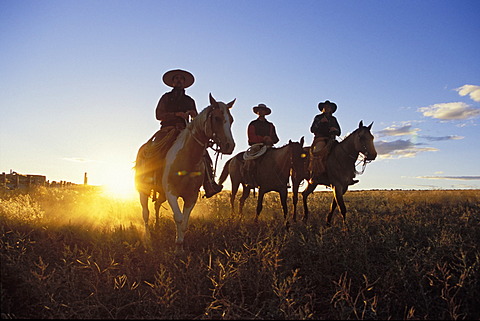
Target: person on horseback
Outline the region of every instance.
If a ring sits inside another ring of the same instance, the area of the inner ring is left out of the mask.
[[[163,80],[166,85],[172,87],[172,91],[163,94],[158,103],[156,109],[156,119],[160,121],[160,129],[157,133],[155,139],[160,140],[172,131],[176,131],[175,135],[178,136],[181,130],[185,129],[190,118],[192,119],[198,114],[195,102],[191,97],[185,94],[185,89],[191,86],[194,82],[194,76],[189,72],[184,70],[176,69],[166,72],[163,76]],[[206,170],[203,183],[205,193],[204,197],[211,197],[221,191],[224,186],[216,184],[214,180],[212,161],[207,150],[204,156]]]
[[[267,148],[271,147],[279,141],[274,124],[268,121],[265,116],[271,114],[271,109],[261,102],[258,106],[253,107],[253,112],[258,115],[258,118],[250,122],[247,129],[248,144],[251,146],[247,152],[258,153],[263,155]],[[244,156],[245,161],[244,166],[245,180],[247,185],[256,186],[255,177],[255,158],[247,158]]]
[[[309,168],[311,175],[310,182],[318,182],[322,175],[326,174],[326,160],[329,153],[336,142],[336,136],[340,136],[341,132],[340,126],[336,118],[333,114],[337,109],[337,105],[329,100],[318,103],[318,108],[321,112],[321,114],[316,115],[311,126],[310,130],[314,135],[314,139],[310,149],[310,161]],[[355,184],[359,180],[353,180],[350,184]]]

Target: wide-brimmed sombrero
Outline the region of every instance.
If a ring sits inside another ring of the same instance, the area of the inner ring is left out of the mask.
[[[335,103],[331,102],[328,100],[324,101],[326,102],[320,102],[318,105],[319,110],[322,111],[325,106],[330,105],[332,110],[332,115],[337,109],[337,105]]]
[[[174,87],[173,79],[174,77],[175,76],[179,74],[183,76],[185,80],[184,87],[184,88],[188,88],[190,86],[194,83],[194,76],[189,72],[184,70],[178,69],[174,69],[176,70],[171,70],[167,72],[163,75],[163,80],[165,84],[171,87]]]
[[[256,114],[258,114],[258,111],[261,109],[267,110],[266,111],[265,115],[269,115],[271,113],[271,109],[264,104],[260,103],[262,104],[256,105],[258,106],[253,107],[253,112]]]

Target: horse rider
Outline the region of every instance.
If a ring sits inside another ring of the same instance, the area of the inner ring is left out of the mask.
[[[336,141],[336,136],[340,136],[341,132],[340,126],[336,118],[333,114],[337,109],[337,105],[327,100],[318,104],[318,108],[321,112],[321,114],[316,115],[311,126],[310,130],[314,135],[314,139],[310,149],[310,162],[309,167],[311,175],[310,181],[311,183],[318,182],[319,178],[326,173],[326,160],[328,155]],[[349,184],[354,184],[358,182],[358,180],[354,180]]]
[[[258,115],[257,119],[250,122],[247,129],[248,143],[254,151],[257,151],[264,146],[271,147],[279,141],[274,124],[266,119],[267,115],[271,114],[271,109],[264,104],[261,103],[253,107],[253,112]],[[254,187],[256,186],[255,177],[255,159],[247,159],[244,164],[244,173],[246,184]]]
[[[156,110],[156,119],[160,121],[160,128],[159,135],[165,135],[172,130],[176,130],[176,135],[185,128],[190,118],[192,119],[198,114],[195,102],[191,97],[185,94],[185,89],[191,86],[194,82],[194,76],[189,72],[184,70],[177,69],[166,72],[163,76],[163,82],[168,86],[174,88],[169,92],[163,94],[158,103]],[[204,197],[209,198],[221,191],[223,186],[217,184],[214,180],[212,161],[207,150],[205,152],[204,159],[206,167],[203,184],[205,192]]]

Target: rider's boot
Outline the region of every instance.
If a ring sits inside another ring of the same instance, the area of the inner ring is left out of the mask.
[[[205,173],[204,177],[203,186],[205,191],[205,195],[203,197],[209,198],[220,192],[223,188],[223,185],[217,184],[214,179],[213,169],[210,157],[209,156],[207,152],[204,158],[205,162]]]

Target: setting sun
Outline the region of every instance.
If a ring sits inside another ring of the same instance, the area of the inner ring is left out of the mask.
[[[101,184],[104,188],[104,192],[115,198],[131,198],[137,195],[134,182],[134,172],[130,164],[122,165],[124,164],[116,164],[113,166],[109,166],[109,168],[102,173],[102,177],[100,178]]]

